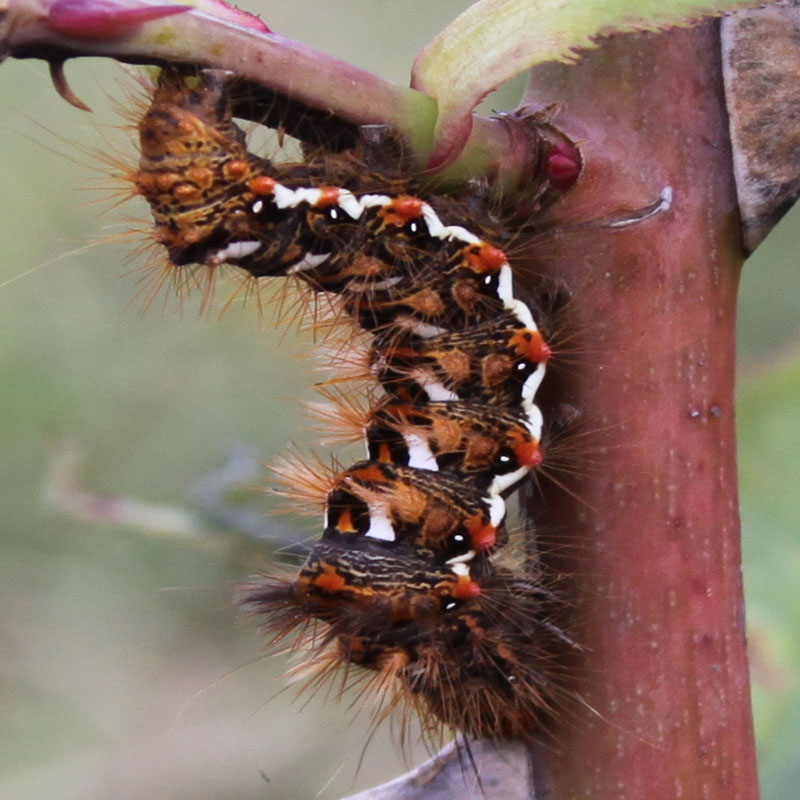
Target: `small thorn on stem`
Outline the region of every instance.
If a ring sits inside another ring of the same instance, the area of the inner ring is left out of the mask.
[[[55,89],[62,98],[75,107],[88,112],[92,111],[91,107],[84,103],[71,89],[68,84],[64,71],[64,66],[65,60],[49,61],[49,66],[50,76]]]
[[[657,201],[643,208],[634,211],[622,218],[607,222],[606,227],[615,228],[625,227],[642,221],[658,214],[669,210],[672,205],[674,193],[672,186],[666,186],[661,192]]]

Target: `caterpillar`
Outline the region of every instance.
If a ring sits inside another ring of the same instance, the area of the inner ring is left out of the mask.
[[[559,622],[560,602],[544,580],[532,540],[520,549],[510,541],[505,501],[542,461],[543,415],[535,400],[552,352],[529,305],[515,294],[511,264],[469,202],[427,193],[411,177],[372,170],[357,151],[325,154],[301,163],[275,164],[248,151],[244,134],[232,118],[230,75],[208,70],[191,79],[165,69],[139,126],[142,158],[131,180],[152,209],[155,239],[166,249],[170,270],[236,268],[251,279],[289,277],[332,299],[344,317],[369,337],[366,371],[384,392],[362,420],[367,458],[318,482],[325,509],[322,534],[295,576],[257,578],[245,591],[241,602],[260,619],[273,645],[288,642],[322,678],[355,664],[383,703],[379,716],[403,704],[417,710],[427,731],[443,725],[466,737],[532,740],[564,694],[557,652],[574,644]],[[559,139],[550,145],[556,164],[580,158],[571,143]],[[553,173],[551,184],[564,189],[563,175]]]

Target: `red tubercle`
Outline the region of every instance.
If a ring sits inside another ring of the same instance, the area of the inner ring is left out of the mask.
[[[463,600],[473,599],[480,596],[482,592],[481,586],[467,577],[461,577],[453,589],[452,594],[453,598]]]
[[[191,10],[190,6],[174,4],[167,4],[142,7],[128,7],[123,3],[112,0],[56,0],[42,20],[52,30],[58,33],[79,38],[100,40],[118,38],[130,33],[138,26],[144,23]]]
[[[520,465],[534,469],[538,467],[543,463],[544,457],[540,446],[538,442],[534,440],[528,440],[519,444],[514,447],[514,451]]]
[[[552,355],[552,350],[543,337],[540,331],[536,330],[534,331],[526,329],[515,334],[512,340],[512,344],[520,355],[527,359],[536,363],[543,363],[548,361]]]
[[[321,192],[320,197],[314,205],[318,208],[328,208],[337,204],[341,195],[341,191],[338,187],[332,186],[323,186],[318,188]]]
[[[568,189],[577,181],[582,169],[582,159],[577,147],[566,141],[556,143],[552,146],[546,158],[548,176],[551,184],[554,188],[564,191]]]
[[[471,267],[476,273],[481,274],[495,272],[499,270],[508,263],[507,257],[504,251],[483,241],[480,245],[471,246],[466,249],[466,259]]]
[[[418,198],[408,195],[400,195],[385,207],[382,211],[382,216],[387,224],[403,225],[412,220],[418,219],[423,215],[424,201]]]
[[[470,537],[473,547],[477,551],[481,551],[489,549],[495,545],[497,537],[497,527],[489,523],[486,523],[479,519],[475,519],[470,523],[469,528]]]
[[[546,343],[540,333],[539,338],[538,350],[539,356],[536,360],[540,362],[540,363],[549,361],[552,356],[553,352],[550,346]]]
[[[276,183],[274,179],[268,176],[260,176],[250,181],[249,188],[253,194],[261,196],[269,196],[274,194]]]

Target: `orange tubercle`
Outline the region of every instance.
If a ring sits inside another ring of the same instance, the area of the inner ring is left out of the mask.
[[[227,179],[234,181],[240,180],[248,174],[250,168],[247,162],[240,160],[232,160],[223,167],[224,174]]]
[[[453,590],[452,595],[454,598],[463,600],[474,599],[482,594],[482,588],[468,577],[461,577]]]
[[[155,184],[155,180],[152,174],[144,172],[137,172],[132,177],[136,193],[147,196],[153,191]]]
[[[199,191],[197,187],[191,184],[185,183],[177,185],[173,188],[173,194],[178,197],[185,198],[199,194]]]
[[[194,167],[187,170],[186,177],[195,184],[206,187],[210,186],[212,184],[214,176],[212,171],[204,167]]]
[[[343,577],[339,574],[333,566],[325,563],[323,567],[324,572],[314,577],[311,582],[315,587],[323,591],[331,593],[339,592],[345,589],[347,584]]]
[[[157,175],[155,181],[157,188],[161,191],[169,191],[173,185],[181,180],[181,176],[176,173],[170,172],[168,173],[162,173]]]
[[[336,524],[336,530],[340,533],[355,533],[357,530],[353,522],[352,516],[352,512],[350,508],[345,508],[338,517]]]
[[[254,194],[264,196],[273,195],[276,183],[276,182],[273,178],[266,176],[259,176],[251,181],[249,185],[250,191]]]
[[[394,462],[393,461],[393,455],[390,447],[388,443],[383,442],[379,445],[377,457],[379,461],[390,463]]]
[[[380,484],[388,482],[386,475],[376,464],[369,464],[356,470],[351,470],[348,474],[349,478],[365,482],[372,482]]]

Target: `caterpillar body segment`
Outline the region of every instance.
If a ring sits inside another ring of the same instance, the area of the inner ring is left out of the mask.
[[[543,417],[535,398],[552,354],[530,307],[515,294],[512,268],[504,251],[458,200],[426,194],[411,178],[382,175],[362,163],[357,152],[318,154],[310,162],[277,164],[248,152],[243,134],[233,121],[224,77],[209,71],[191,80],[165,71],[140,126],[142,155],[133,183],[152,208],[156,239],[165,246],[172,267],[233,265],[253,279],[289,277],[336,299],[351,324],[370,336],[369,370],[384,392],[363,420],[367,459],[335,474],[327,488],[322,535],[297,574],[289,579],[261,577],[247,591],[243,601],[262,621],[274,644],[292,638],[310,666],[361,665],[390,708],[404,701],[418,709],[432,725],[435,719],[469,736],[531,738],[560,693],[553,650],[569,640],[553,621],[555,604],[528,555],[511,564],[505,500],[542,460]]]

